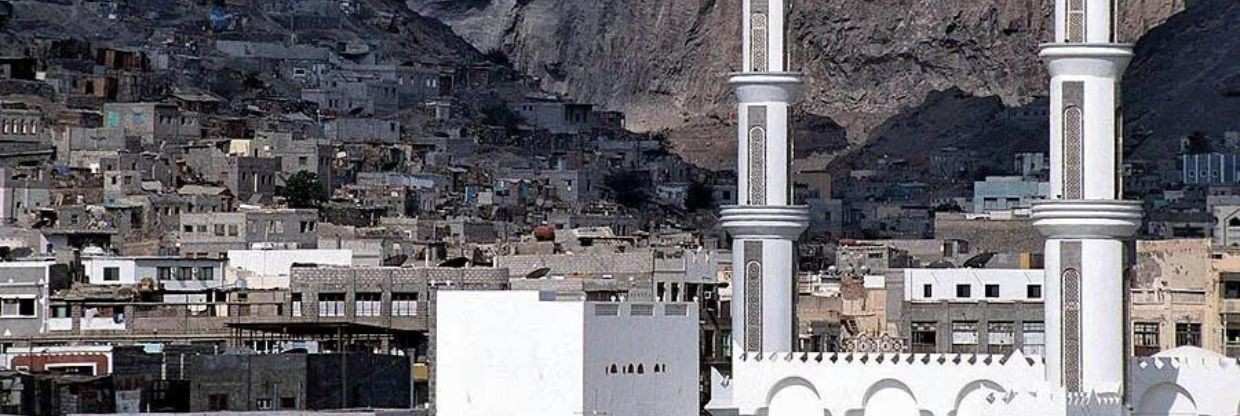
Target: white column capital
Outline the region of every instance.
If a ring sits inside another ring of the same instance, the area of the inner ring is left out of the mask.
[[[1120,43],[1049,43],[1040,45],[1040,51],[1039,55],[1045,62],[1052,77],[1067,76],[1084,76],[1120,78],[1134,55],[1132,44]]]
[[[809,222],[809,212],[807,206],[769,205],[771,206],[726,206],[721,209],[721,224],[735,239],[772,239],[797,240],[808,226]]]
[[[801,99],[803,88],[803,74],[796,72],[746,72],[732,74],[728,82],[734,89],[740,104],[777,102],[791,104]]]
[[[1143,210],[1141,202],[1116,200],[1053,200],[1033,204],[1032,215],[1035,228],[1049,239],[1124,239],[1133,237],[1142,224],[1143,218]]]

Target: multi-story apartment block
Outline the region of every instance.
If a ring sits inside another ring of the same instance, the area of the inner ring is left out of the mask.
[[[318,214],[316,210],[308,209],[258,209],[231,212],[186,213],[181,215],[181,228],[178,233],[179,250],[182,256],[203,257],[224,257],[229,250],[246,250],[254,248],[316,248],[318,240],[317,234]]]

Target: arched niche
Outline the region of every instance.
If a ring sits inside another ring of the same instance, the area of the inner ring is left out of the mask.
[[[1155,385],[1144,392],[1139,400],[1135,416],[1197,416],[1197,406],[1192,396],[1182,387],[1174,383],[1167,382]]]
[[[863,411],[860,415],[869,416],[922,416],[915,396],[907,385],[895,379],[885,379],[876,383],[868,389],[863,402]]]
[[[954,409],[947,415],[952,416],[977,416],[994,414],[995,406],[1003,403],[1003,396],[1008,393],[1001,385],[989,380],[978,380],[968,384],[958,393],[954,404]]]
[[[821,397],[813,384],[804,379],[797,377],[793,377],[781,381],[774,386],[769,393],[767,399],[766,416],[831,416],[824,408]]]

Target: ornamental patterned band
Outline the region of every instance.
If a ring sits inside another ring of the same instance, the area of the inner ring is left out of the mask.
[[[761,241],[746,241],[743,246],[745,263],[744,267],[745,307],[745,350],[749,352],[760,352],[762,348],[762,258],[763,245]]]
[[[1065,41],[1069,43],[1080,43],[1085,41],[1086,27],[1086,15],[1085,0],[1067,0],[1068,4],[1066,28],[1066,37]]]
[[[749,106],[749,121],[747,147],[748,169],[747,175],[748,193],[747,204],[757,206],[766,205],[766,143],[767,133],[766,129],[767,109],[763,106]]]
[[[750,28],[750,51],[751,71],[756,72],[764,72],[768,71],[768,16],[767,14],[769,7],[766,0],[754,0],[751,5]]]
[[[1062,366],[1064,388],[1070,392],[1081,392],[1081,305],[1082,301],[1080,268],[1081,258],[1081,242],[1075,241],[1062,243],[1061,251],[1062,284],[1061,288],[1062,312],[1061,318]]]
[[[1084,144],[1083,131],[1083,92],[1084,86],[1083,82],[1066,82],[1063,86],[1063,134],[1062,138],[1063,154],[1063,198],[1072,200],[1084,198],[1083,171],[1083,148]]]

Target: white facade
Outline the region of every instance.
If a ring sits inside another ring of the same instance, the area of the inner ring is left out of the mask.
[[[904,292],[904,300],[912,302],[936,302],[940,301],[963,302],[974,302],[983,300],[988,302],[1021,301],[1041,302],[1045,272],[1041,270],[1017,269],[905,269]],[[961,287],[967,287],[968,296],[961,296]]]
[[[633,416],[658,415],[690,415],[698,413],[698,313],[695,305],[688,303],[625,303],[562,301],[537,291],[440,291],[437,298],[435,403],[437,414],[458,416],[525,415],[569,416],[586,415]]]
[[[351,250],[320,249],[305,249],[303,250],[229,250],[227,254],[229,261],[225,276],[226,284],[233,285],[240,285],[239,281],[244,281],[244,287],[252,289],[289,289],[291,268],[294,263],[336,266],[349,266],[353,264],[353,255]]]

